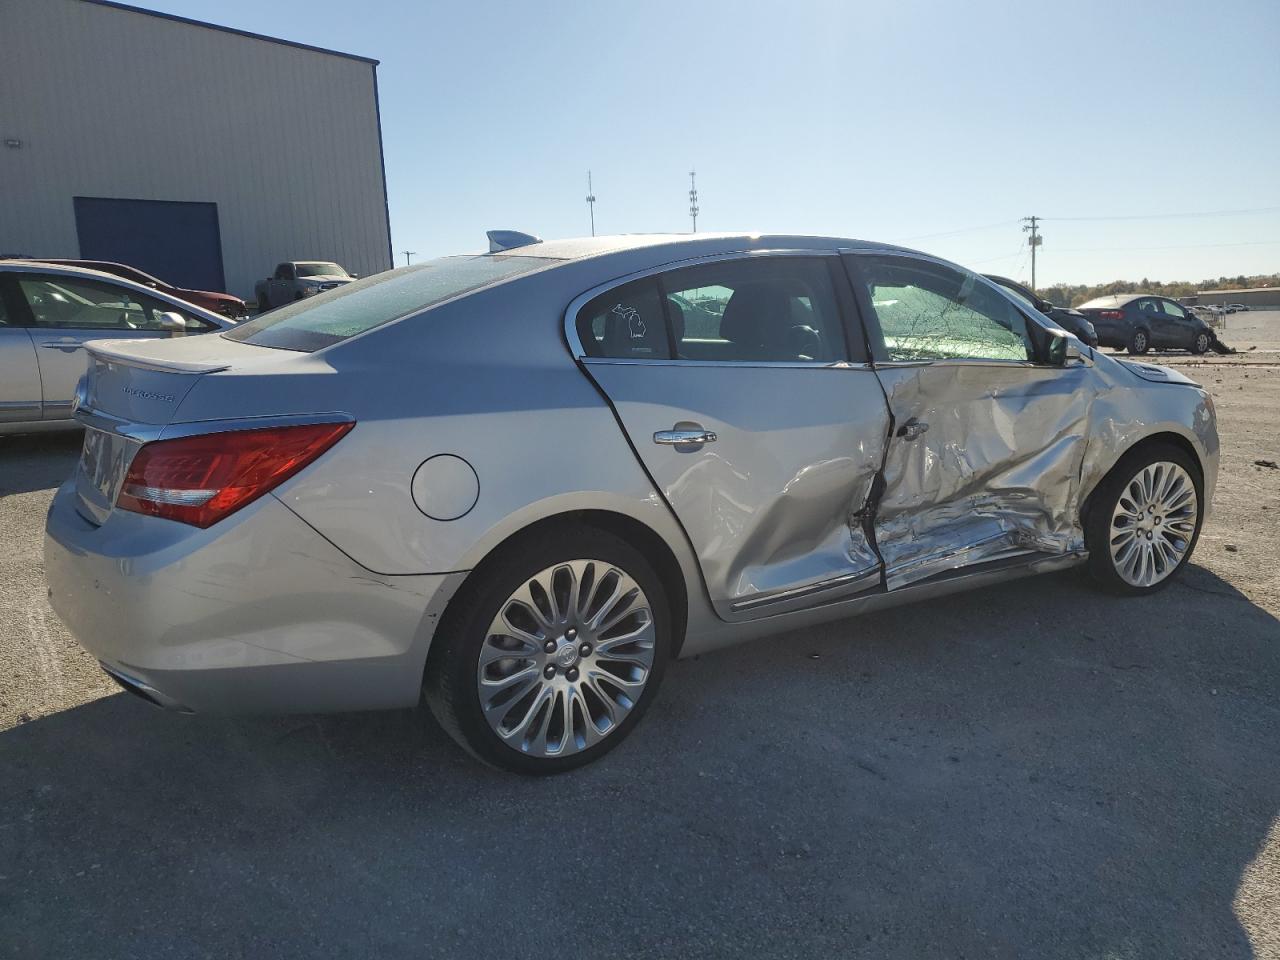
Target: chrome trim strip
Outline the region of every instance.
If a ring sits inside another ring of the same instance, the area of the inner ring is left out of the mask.
[[[765,368],[763,367],[782,368],[827,369],[842,370],[846,369],[867,370],[873,369],[870,364],[844,361],[731,361],[672,359],[611,358],[579,357],[580,362],[587,366],[600,365],[636,365],[659,366]]]
[[[731,610],[735,612],[748,611],[774,604],[802,598],[867,581],[879,582],[881,570],[877,567],[872,569],[853,573],[808,585],[757,595],[731,603]]]
[[[171,423],[163,426],[157,439],[166,440],[207,434],[291,426],[345,423],[356,423],[355,417],[345,412],[334,411],[325,413],[281,415],[258,417]]]
[[[838,251],[828,248],[822,249],[800,248],[783,248],[777,249],[745,250],[676,260],[619,277],[598,285],[575,297],[566,308],[564,320],[565,335],[574,359],[583,361],[608,358],[588,358],[576,330],[576,316],[583,306],[593,298],[627,283],[689,267],[712,263],[761,257],[799,256],[835,258],[839,256]],[[717,361],[659,361],[631,360],[640,363],[679,362],[691,362],[722,365]],[[824,361],[814,365],[827,365]],[[791,364],[769,364],[786,366]]]

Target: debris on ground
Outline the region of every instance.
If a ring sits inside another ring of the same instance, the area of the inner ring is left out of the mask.
[[[1280,469],[1280,464],[1273,460],[1257,459],[1253,461],[1254,465],[1271,469]]]
[[[1226,543],[1224,547],[1226,551],[1234,553],[1238,552],[1238,546],[1233,543]]]

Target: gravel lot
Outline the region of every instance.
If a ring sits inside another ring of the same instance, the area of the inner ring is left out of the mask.
[[[1094,592],[1075,574],[1046,577],[777,637],[673,666],[658,702],[631,739],[602,763],[565,777],[530,782],[477,767],[419,712],[231,720],[166,714],[113,690],[48,610],[39,551],[44,510],[78,454],[77,436],[0,439],[0,957],[591,956],[1142,957],[1280,958],[1280,471],[1253,464],[1280,457],[1280,313],[1231,316],[1225,339],[1249,352],[1218,358],[1164,357],[1213,389],[1225,448],[1217,500],[1191,569],[1157,599],[1120,601]]]

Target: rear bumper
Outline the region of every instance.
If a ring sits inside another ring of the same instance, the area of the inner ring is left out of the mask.
[[[463,574],[383,577],[361,568],[270,495],[208,530],[116,510],[98,527],[77,513],[74,487],[70,482],[57,492],[47,518],[45,557],[51,604],[76,639],[118,679],[163,706],[200,712],[306,712],[388,708],[416,704],[433,627]]]

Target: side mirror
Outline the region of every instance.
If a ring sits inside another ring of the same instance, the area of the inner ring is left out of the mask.
[[[185,333],[187,329],[187,322],[181,315],[175,312],[163,312],[158,315],[158,320],[160,329],[173,333]]]
[[[1052,366],[1063,367],[1078,365],[1090,365],[1090,360],[1081,351],[1077,341],[1066,333],[1057,331],[1048,331],[1050,338],[1047,350],[1047,363]]]

